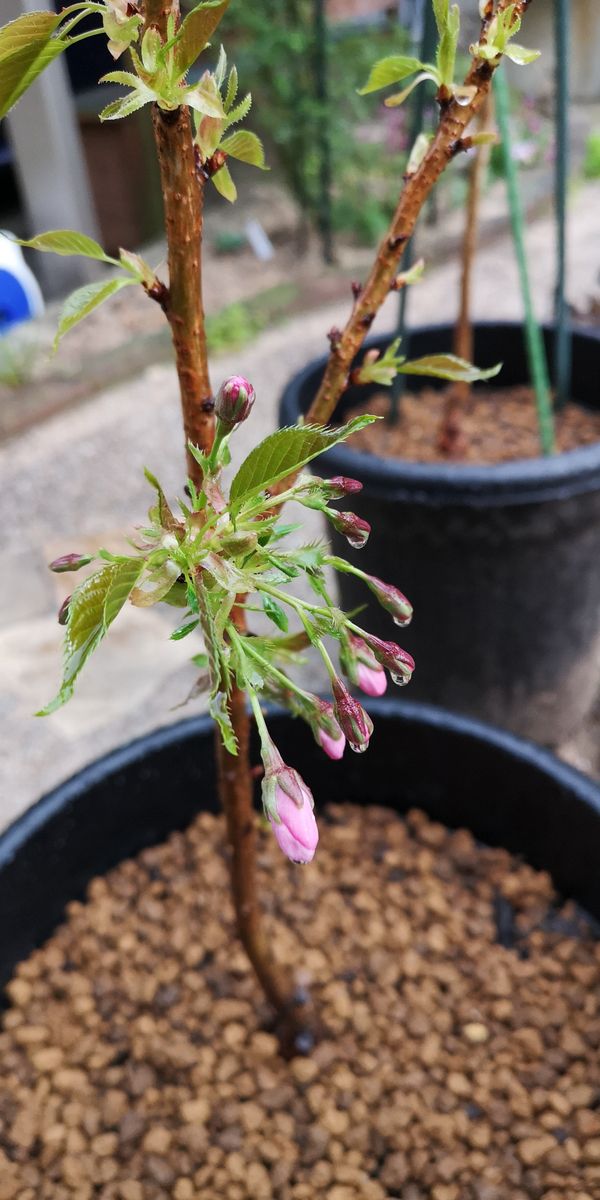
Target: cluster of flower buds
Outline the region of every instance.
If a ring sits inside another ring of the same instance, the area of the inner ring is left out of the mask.
[[[373,652],[362,638],[349,634],[347,640],[341,644],[340,653],[340,661],[344,672],[352,684],[359,687],[366,694],[373,697],[381,696],[387,689],[387,679],[384,668],[380,664]]]
[[[312,860],[319,840],[318,828],[314,812],[314,801],[310,790],[295,769],[286,765],[271,740],[262,742],[262,754],[265,771],[262,784],[262,797],[264,810],[280,849],[293,863],[306,864]]]
[[[252,385],[242,376],[233,376],[222,382],[215,399],[215,415],[228,432],[236,426],[247,419],[255,402],[255,391]]]

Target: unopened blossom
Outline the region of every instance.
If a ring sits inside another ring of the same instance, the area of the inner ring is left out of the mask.
[[[396,625],[401,626],[407,625],[412,620],[413,609],[411,604],[399,589],[373,576],[365,575],[365,581],[370,590],[374,594],[381,605],[392,617]]]
[[[273,743],[269,742],[262,750],[265,772],[262,785],[262,795],[264,811],[269,820],[279,847],[292,862],[303,864],[310,862],[314,855],[319,838],[312,794],[297,771],[284,763]]]
[[[56,573],[62,573],[76,571],[88,564],[92,561],[92,556],[75,553],[71,553],[62,556],[52,561],[49,565],[49,569]]]
[[[415,668],[415,663],[413,658],[409,653],[393,642],[380,639],[373,635],[363,631],[362,635],[366,644],[373,653],[378,662],[389,671],[393,681],[400,686],[408,683]]]
[[[362,753],[367,749],[373,729],[373,724],[369,716],[358,701],[350,693],[341,679],[336,676],[332,681],[332,689],[334,697],[336,717],[351,749],[357,753]]]
[[[345,536],[351,546],[355,549],[361,549],[367,542],[371,529],[370,524],[352,512],[341,512],[334,510],[327,510],[326,514],[337,532]]]
[[[255,400],[255,391],[252,385],[242,376],[233,376],[222,382],[215,399],[215,414],[225,427],[231,429],[248,418]]]
[[[343,755],[346,743],[346,738],[336,718],[333,706],[328,702],[315,697],[317,709],[315,716],[311,723],[315,739],[329,757],[334,760],[339,760]]]
[[[363,639],[350,634],[346,643],[342,646],[340,659],[343,670],[352,683],[359,687],[368,695],[375,697],[381,696],[387,689],[387,679],[385,671]]]

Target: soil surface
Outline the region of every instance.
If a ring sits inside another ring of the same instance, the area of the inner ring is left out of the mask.
[[[458,461],[473,463],[490,463],[540,457],[540,445],[534,394],[530,387],[520,386],[509,389],[489,389],[473,391],[461,411],[460,427],[464,443]],[[396,425],[390,426],[387,420],[377,422],[352,436],[348,444],[356,449],[366,450],[381,457],[423,462],[449,461],[439,448],[440,431],[448,395],[447,389],[426,388],[415,394],[406,392],[401,401],[400,418]],[[600,440],[600,412],[593,412],[571,402],[556,416],[556,442],[559,451],[568,451]],[[389,415],[390,393],[379,393],[369,399],[368,403],[348,412],[348,418],[368,411],[385,418]]]
[[[600,944],[574,904],[560,904],[549,879],[501,850],[478,847],[467,831],[450,832],[414,811],[403,822],[386,810],[347,807],[330,808],[316,862],[307,869],[291,868],[266,832],[260,843],[261,889],[275,951],[308,985],[329,1032],[310,1057],[284,1062],[266,1025],[268,1014],[233,932],[221,819],[202,814],[192,828],[92,882],[86,902],[70,904],[66,922],[45,946],[21,965],[9,987],[11,1006],[0,1039],[0,1197],[4,1200],[316,1200],[593,1200],[600,1192]]]

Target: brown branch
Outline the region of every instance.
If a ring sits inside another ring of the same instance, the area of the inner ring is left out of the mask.
[[[490,89],[495,64],[474,57],[464,82],[466,86],[476,88],[473,99],[467,105],[459,104],[456,100],[442,101],[439,127],[425,157],[416,172],[407,179],[388,232],[381,243],[370,275],[354,305],[351,315],[336,346],[332,348],[320,388],[308,411],[307,420],[323,425],[330,419],[341,396],[348,384],[350,368],[379,309],[390,291],[405,245],[412,235],[422,207],[435,184],[454,155],[468,125],[481,108]],[[520,17],[527,7],[527,0],[518,0],[515,11]],[[512,0],[500,0],[497,11],[503,11]],[[485,41],[487,22],[484,23],[480,40]]]
[[[197,170],[189,109],[185,105],[174,112],[164,112],[154,105],[153,125],[160,166],[168,251],[169,289],[154,286],[149,294],[163,306],[171,326],[180,388],[185,437],[207,452],[214,441],[214,405],[209,380],[201,281],[202,205],[205,179]],[[302,1020],[291,982],[275,963],[263,930],[256,881],[256,838],[249,747],[249,721],[244,694],[234,685],[229,702],[230,715],[238,744],[238,756],[229,754],[217,732],[217,756],[220,800],[225,813],[231,850],[231,879],[239,936],[266,996],[277,1012],[282,1043],[292,1052],[297,1049],[297,1035],[305,1025],[304,1011]],[[157,27],[164,39],[168,14],[180,17],[179,0],[145,0],[145,23]],[[202,483],[202,471],[188,452],[188,472],[198,488]],[[244,612],[239,608],[234,615],[243,632]]]
[[[210,449],[214,435],[214,405],[209,378],[201,277],[201,254],[203,198],[204,182],[198,178],[195,161],[191,117],[187,105],[168,113],[153,105],[153,127],[159,161],[168,249],[169,287],[165,310],[171,328],[179,383],[185,438],[204,450]],[[168,14],[173,13],[179,22],[179,0],[145,0],[145,26],[155,26],[165,38]],[[187,452],[188,472],[198,487],[202,483],[199,466]]]

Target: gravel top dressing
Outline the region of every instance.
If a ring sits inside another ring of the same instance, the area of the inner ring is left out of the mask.
[[[313,866],[291,868],[266,832],[260,847],[261,887],[275,947],[309,988],[327,1031],[311,1057],[282,1061],[252,972],[234,936],[221,819],[201,814],[192,828],[92,882],[86,903],[71,903],[65,923],[45,946],[22,963],[8,989],[10,1001],[0,1039],[0,1200],[386,1200],[593,1200],[600,1195],[600,946],[589,923],[573,904],[558,901],[549,878],[501,850],[478,847],[468,832],[451,832],[413,811],[404,822],[383,808],[332,807]]]

